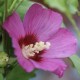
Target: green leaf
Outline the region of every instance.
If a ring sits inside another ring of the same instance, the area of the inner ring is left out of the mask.
[[[4,74],[5,70],[5,69],[0,67],[0,74]]]
[[[0,80],[3,80],[3,76],[0,72]]]
[[[35,76],[34,73],[35,72],[28,73],[26,72],[17,64],[15,68],[7,75],[6,80],[28,80],[33,77]]]
[[[64,0],[44,0],[44,2],[50,6],[50,7],[59,9],[60,11],[64,12],[66,9],[66,1]]]
[[[28,0],[24,0],[20,6],[18,7],[17,11],[20,15],[22,19],[24,16],[24,15],[29,8],[29,7],[34,3]]]
[[[8,7],[9,9],[11,5],[14,0],[8,0]]]
[[[4,0],[0,0],[0,6],[2,6],[4,2]]]
[[[68,8],[70,12],[74,14],[75,13],[78,11],[78,0],[67,0],[67,3],[69,8]]]
[[[78,6],[78,0],[44,0],[44,2],[50,6],[50,7],[55,8],[61,11],[62,12],[66,13],[68,11],[71,13],[75,14],[78,9],[77,10]]]
[[[80,58],[76,55],[71,56],[70,58],[78,72],[80,75]]]

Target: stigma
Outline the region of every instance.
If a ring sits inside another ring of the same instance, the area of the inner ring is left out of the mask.
[[[22,49],[22,53],[25,58],[29,59],[29,57],[33,57],[37,54],[39,54],[39,52],[45,50],[49,49],[51,45],[50,42],[45,42],[42,41],[38,42],[34,43],[36,44],[32,44],[25,46],[23,44]]]

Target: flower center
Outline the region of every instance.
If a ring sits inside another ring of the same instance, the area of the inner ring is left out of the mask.
[[[23,44],[22,49],[22,53],[24,57],[28,59],[30,57],[32,57],[36,55],[37,54],[39,54],[39,52],[45,49],[49,49],[51,44],[49,43],[51,42],[45,42],[39,41],[41,42],[37,42],[34,44],[32,44],[25,46]]]

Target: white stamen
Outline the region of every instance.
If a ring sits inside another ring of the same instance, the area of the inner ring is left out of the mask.
[[[34,44],[32,44],[25,46],[23,44],[22,49],[22,53],[24,57],[28,59],[29,57],[33,57],[35,54],[39,54],[39,52],[45,49],[49,49],[51,45],[50,42],[45,42],[39,41],[41,42],[37,42]]]
[[[50,45],[51,46],[50,42],[46,42],[46,49],[49,49]]]

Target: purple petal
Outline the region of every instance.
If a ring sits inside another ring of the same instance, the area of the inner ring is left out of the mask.
[[[25,59],[22,55],[21,57],[17,57],[18,62],[23,69],[27,72],[30,72],[34,70],[34,65],[27,59]]]
[[[42,57],[51,58],[62,58],[71,56],[71,55],[76,53],[77,46],[77,42],[76,38],[72,35],[73,34],[66,29],[61,29],[63,28],[59,29],[60,30],[56,32],[58,33],[56,33],[51,36],[51,40],[48,41],[51,42],[51,46],[49,50],[47,51],[45,51],[47,52],[43,54]]]
[[[65,61],[63,61],[60,59],[54,59],[44,58],[39,62],[38,62],[31,60],[36,68],[41,69],[46,71],[50,71],[55,73],[56,74],[60,77],[64,74],[63,73],[65,70],[67,66],[64,62]]]
[[[25,70],[28,72],[31,72],[34,68],[33,64],[27,59],[23,57],[20,47],[18,44],[17,40],[16,39],[12,39],[14,50],[14,52],[17,57],[18,62],[23,68]]]
[[[65,70],[66,70],[67,66],[65,64],[61,65],[62,63],[62,61],[59,65],[59,67],[55,70],[52,72],[59,76],[60,79],[63,75]],[[63,67],[63,65],[64,65],[64,66]]]
[[[46,40],[49,36],[51,34],[56,32],[60,27],[62,22],[62,18],[61,15],[55,12],[48,9],[44,8],[39,4],[33,4],[28,11],[25,16],[24,19],[23,23],[26,33],[31,33],[37,35],[39,38],[39,40]]]
[[[14,38],[12,38],[12,45],[15,51],[16,50],[20,51],[20,52],[20,53],[16,53],[15,52],[13,53],[17,56],[21,55],[21,53],[20,55],[21,51],[20,45],[19,47],[18,41]]]
[[[19,16],[15,11],[14,13],[7,18],[3,25],[3,28],[9,33],[10,37],[18,39],[21,37],[23,37],[25,33],[24,30],[24,28]]]

